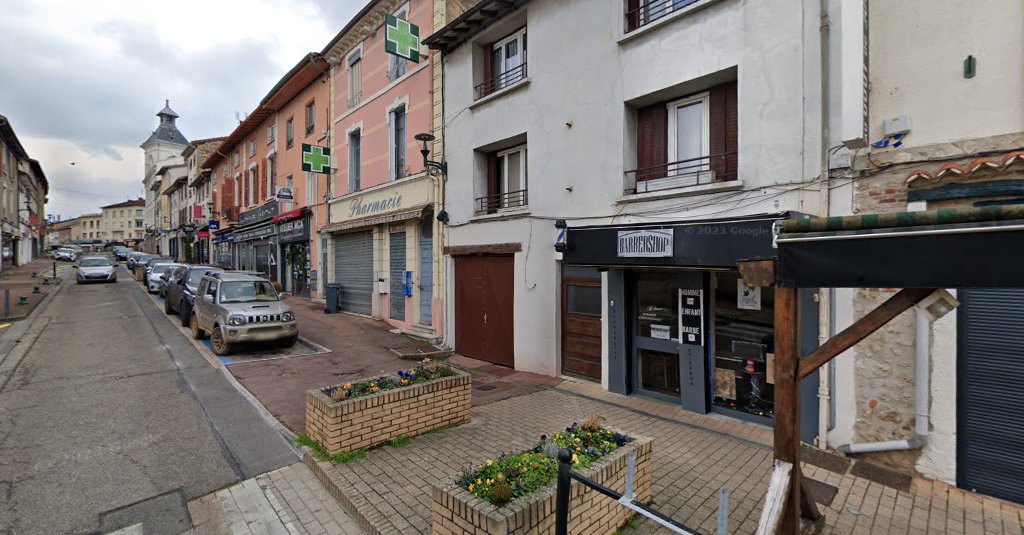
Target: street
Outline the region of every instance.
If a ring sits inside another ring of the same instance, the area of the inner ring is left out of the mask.
[[[213,368],[148,299],[141,287],[120,267],[116,284],[78,285],[66,279],[9,352],[0,355],[0,533],[80,533],[107,532],[142,522],[146,533],[178,533],[191,527],[186,502],[238,482],[294,463],[298,458],[287,439],[234,388],[220,369]]]

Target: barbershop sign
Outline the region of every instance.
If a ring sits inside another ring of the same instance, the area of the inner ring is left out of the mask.
[[[617,256],[633,258],[664,257],[672,257],[674,236],[672,228],[667,229],[654,229],[619,231],[617,245]]]

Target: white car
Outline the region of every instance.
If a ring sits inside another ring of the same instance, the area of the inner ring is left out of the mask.
[[[173,269],[184,264],[172,263],[156,263],[151,265],[151,269],[148,273],[147,282],[147,288],[150,293],[155,294],[160,294],[167,281],[162,275],[169,273]]]
[[[108,257],[84,257],[76,266],[76,280],[78,284],[89,282],[116,282],[117,278],[114,265]]]
[[[77,253],[75,250],[68,248],[61,248],[54,252],[53,258],[56,260],[73,261],[77,258]]]

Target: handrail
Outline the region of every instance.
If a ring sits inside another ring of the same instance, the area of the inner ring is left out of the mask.
[[[625,30],[627,33],[638,29],[656,21],[699,0],[650,0],[645,3],[644,0],[640,0],[640,5],[633,9],[628,9],[625,13]]]
[[[499,209],[527,206],[528,202],[528,189],[493,194],[476,198],[477,207],[476,213],[492,213]]]
[[[695,178],[697,184],[702,183],[700,174],[716,171],[716,175],[713,179],[705,182],[721,182],[735,180],[738,174],[736,169],[728,169],[730,163],[735,161],[730,158],[736,155],[736,150],[721,153],[674,161],[652,166],[642,167],[625,171],[626,176],[633,175],[636,182],[666,178],[686,177],[691,176]]]
[[[526,67],[527,63],[525,62],[500,74],[487,79],[474,87],[476,94],[476,99],[482,98],[500,89],[510,86],[526,77]]]

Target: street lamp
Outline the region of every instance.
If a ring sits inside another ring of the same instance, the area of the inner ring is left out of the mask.
[[[446,174],[447,172],[447,163],[443,161],[439,162],[430,160],[428,158],[430,151],[426,143],[435,141],[435,136],[429,133],[419,133],[414,136],[415,139],[422,142],[422,147],[420,151],[423,156],[424,163],[424,167],[428,169],[434,169]]]

